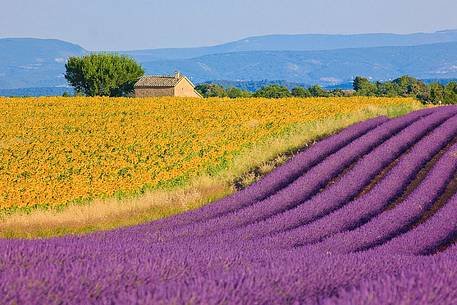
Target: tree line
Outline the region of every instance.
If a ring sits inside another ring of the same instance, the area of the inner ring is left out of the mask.
[[[224,97],[235,98],[248,97],[277,98],[298,97],[302,98],[309,97],[338,97],[355,95],[360,96],[393,97],[413,97],[425,103],[438,104],[457,104],[457,82],[453,81],[446,84],[442,84],[435,82],[428,84],[411,76],[403,76],[391,81],[379,82],[381,81],[371,82],[368,78],[357,76],[353,82],[353,90],[347,90],[337,89],[327,90],[317,85],[308,88],[300,87],[296,87],[291,90],[284,86],[276,85],[266,86],[254,92],[245,91],[237,88],[225,88],[216,84],[201,84],[196,87],[196,90],[205,97]]]
[[[392,97],[414,97],[425,103],[438,104],[457,104],[457,82],[453,81],[446,84],[442,84],[435,82],[428,84],[411,76],[403,76],[392,81],[380,82],[381,81],[372,82],[366,78],[362,77],[356,77],[353,83],[353,87],[356,95],[365,96]]]
[[[195,89],[204,97],[218,97],[241,98],[251,97],[276,99],[279,98],[298,97],[302,98],[311,97],[332,97],[349,96],[353,94],[348,90],[337,89],[331,90],[324,90],[321,86],[317,85],[308,88],[300,87],[296,87],[290,90],[285,86],[275,84],[266,86],[252,92],[233,87],[225,88],[223,86],[216,84],[209,84],[206,83],[197,85]]]
[[[200,84],[195,88],[203,97],[218,97],[241,98],[253,97],[274,99],[279,98],[297,97],[301,98],[312,97],[338,97],[355,95],[360,96],[395,97],[414,97],[425,103],[440,104],[457,104],[457,83],[454,81],[444,85],[437,82],[428,84],[411,76],[403,76],[391,81],[379,82],[381,81],[372,82],[368,78],[357,76],[353,82],[353,90],[343,90],[339,89],[327,90],[317,85],[308,88],[296,87],[290,90],[285,86],[275,84],[263,87],[253,92],[233,87],[228,88],[215,84]],[[65,79],[74,87],[76,94],[83,94],[89,96],[129,96],[133,90],[135,82],[144,74],[143,68],[133,59],[123,55],[105,54],[92,54],[81,57],[70,57],[66,64]]]

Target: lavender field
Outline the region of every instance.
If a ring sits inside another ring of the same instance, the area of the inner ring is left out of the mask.
[[[357,124],[317,143],[296,155],[287,163],[252,185],[232,195],[199,209],[143,225],[87,235],[41,240],[0,240],[0,304],[326,304],[457,304],[457,105],[424,109],[396,119],[380,117]]]

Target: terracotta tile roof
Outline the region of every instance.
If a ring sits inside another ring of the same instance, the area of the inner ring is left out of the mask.
[[[184,76],[178,75],[174,75],[176,76],[145,76],[141,77],[135,85],[135,87],[175,87],[181,79]]]

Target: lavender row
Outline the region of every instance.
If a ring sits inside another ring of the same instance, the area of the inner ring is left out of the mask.
[[[275,252],[262,250],[241,252],[237,249],[185,255],[160,256],[150,252],[147,246],[128,249],[122,244],[91,246],[77,243],[69,245],[61,245],[57,250],[49,244],[40,244],[36,253],[29,248],[17,245],[16,252],[5,254],[4,248],[0,253],[0,261],[9,263],[2,265],[0,273],[0,304],[208,304],[287,304],[295,302],[302,304],[314,304],[321,298],[329,296],[342,287],[355,286],[368,279],[373,279],[383,274],[391,274],[418,264],[424,263],[428,260],[397,257],[389,258],[377,256],[323,256],[304,251]]]
[[[457,194],[455,194],[440,210],[424,223],[402,235],[396,238],[395,238],[383,245],[374,249],[375,251],[383,253],[409,254],[424,255],[434,251],[438,247],[450,239],[454,238],[457,233]],[[454,159],[455,157],[456,151],[452,152]]]
[[[368,223],[360,227],[355,230],[333,236],[315,247],[321,251],[336,253],[347,253],[369,248],[377,244],[380,244],[400,233],[406,230],[426,212],[441,195],[449,182],[455,176],[457,169],[457,158],[448,153],[440,159],[424,180],[410,195],[407,199],[400,203],[393,209],[385,212],[381,214]],[[457,120],[453,120],[455,130],[457,130]],[[450,151],[457,150],[457,145],[454,145]]]
[[[337,297],[328,298],[320,303],[323,305],[378,305],[391,304],[414,305],[455,305],[457,298],[457,274],[455,271],[457,260],[455,259],[444,259],[436,261],[432,261],[426,265],[414,266],[413,270],[402,271],[399,275],[385,275],[377,279],[362,282],[360,286],[340,291]]]
[[[239,237],[242,233],[245,238],[253,238],[277,232],[281,232],[276,239],[268,239],[270,243],[283,242],[291,243],[295,235],[296,242],[312,242],[331,234],[344,229],[344,225],[351,224],[360,219],[354,219],[355,215],[359,215],[360,208],[366,206],[368,202],[376,202],[378,206],[384,206],[398,194],[414,176],[425,163],[429,160],[457,134],[457,117],[448,120],[430,134],[424,138],[414,147],[410,153],[402,157],[403,162],[399,162],[384,179],[380,181],[378,185],[368,193],[354,201],[349,202],[351,198],[360,192],[370,182],[374,175],[383,170],[385,166],[397,158],[416,141],[431,129],[450,116],[451,112],[425,118],[413,124],[394,137],[384,143],[357,163],[355,167],[338,181],[319,194],[295,208],[279,215],[249,226],[244,229],[233,233]],[[344,208],[317,221],[308,226],[303,227],[304,224],[309,223],[319,217],[337,209],[343,205]],[[315,230],[319,228],[319,233]]]
[[[447,246],[443,251],[438,253],[437,255],[453,256],[457,256],[457,235],[452,239],[451,239],[449,244]]]
[[[264,200],[256,202],[249,206],[218,218],[211,219],[205,222],[193,224],[179,228],[176,230],[157,231],[157,239],[164,240],[169,240],[180,236],[197,235],[206,235],[213,232],[230,229],[239,226],[248,224],[263,219],[267,218],[286,210],[294,207],[312,196],[322,188],[325,184],[344,170],[349,165],[360,157],[369,152],[391,137],[419,119],[425,114],[422,113],[415,113],[396,119],[387,122],[349,144],[327,158],[317,165],[312,168],[292,183],[275,194]],[[445,110],[437,111],[430,115],[434,118],[448,115]]]

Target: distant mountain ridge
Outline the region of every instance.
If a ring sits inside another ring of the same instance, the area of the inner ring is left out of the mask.
[[[255,51],[313,51],[330,50],[350,48],[359,48],[393,46],[410,46],[440,43],[453,42],[457,42],[457,30],[446,30],[432,33],[392,34],[387,33],[371,34],[342,34],[338,35],[324,34],[271,35],[251,37],[236,41],[214,46],[195,48],[171,48],[129,51],[119,52],[132,56],[141,62],[148,61],[170,59],[186,59],[208,55],[227,53]]]
[[[409,74],[418,78],[456,78],[457,62],[455,58],[457,38],[457,29],[432,33],[420,33],[403,35],[395,34],[318,35],[273,35],[248,38],[216,46],[200,48],[164,49],[119,52],[133,57],[145,67],[147,74],[173,73],[177,69],[186,74],[195,82],[202,82],[216,80],[239,81],[281,80],[289,83],[316,84],[331,86],[350,81],[354,75],[362,75],[382,80],[396,77],[402,74]],[[34,87],[62,87],[67,85],[64,75],[64,63],[69,56],[79,56],[91,53],[78,45],[58,40],[25,38],[0,38],[0,89],[8,89]]]
[[[0,88],[6,89],[11,88],[34,87],[44,87],[65,86],[66,82],[63,76],[65,60],[70,56],[81,56],[88,52],[78,45],[58,40],[48,39],[16,38],[8,38],[6,39],[0,39]]]
[[[210,55],[189,59],[142,62],[143,67],[149,72],[168,74],[178,70],[190,76],[194,82],[203,82],[209,80],[275,80],[279,79],[292,82],[330,86],[348,82],[358,75],[362,75],[375,80],[388,80],[407,74],[417,78],[428,79],[457,78],[457,42],[403,47],[356,48],[320,51],[261,51],[241,52]]]

